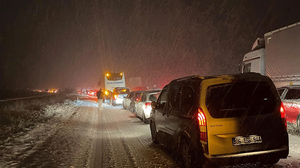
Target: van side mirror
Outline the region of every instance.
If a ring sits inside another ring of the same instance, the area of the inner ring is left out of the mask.
[[[151,104],[152,109],[155,109],[157,105],[157,102],[156,101],[152,101]]]

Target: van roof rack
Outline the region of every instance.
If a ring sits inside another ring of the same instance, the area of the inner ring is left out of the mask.
[[[172,80],[170,83],[181,81],[189,80],[194,79],[206,79],[202,76],[196,75],[191,75],[193,76],[188,76],[176,79]]]

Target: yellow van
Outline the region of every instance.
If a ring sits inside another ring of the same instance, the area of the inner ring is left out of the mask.
[[[157,101],[152,103],[152,109],[150,120],[150,127],[153,142],[162,144],[170,147],[181,156],[184,167],[200,167],[206,164],[214,164],[223,165],[250,162],[259,162],[263,164],[275,164],[282,158],[286,158],[289,152],[288,141],[288,136],[286,128],[285,112],[277,91],[273,83],[268,77],[253,73],[228,75],[206,77],[196,76],[186,77],[174,80],[164,87]]]

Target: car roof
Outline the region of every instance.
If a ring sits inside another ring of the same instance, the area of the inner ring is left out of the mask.
[[[160,90],[148,90],[144,92],[148,93],[161,92],[163,90],[158,89]]]
[[[113,89],[130,89],[127,87],[116,87]]]
[[[300,89],[300,85],[286,85],[288,86],[284,86],[276,89],[287,89],[285,88],[292,89]]]
[[[175,83],[181,81],[198,80],[205,80],[215,78],[220,78],[225,79],[232,78],[237,80],[250,79],[250,78],[253,79],[258,78],[256,79],[267,78],[269,77],[263,76],[261,74],[257,73],[249,72],[251,73],[234,74],[223,75],[207,76],[201,76],[197,75],[189,76],[172,80],[170,83],[170,84]]]

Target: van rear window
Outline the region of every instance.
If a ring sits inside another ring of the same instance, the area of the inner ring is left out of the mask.
[[[274,92],[270,89],[272,88],[268,83],[264,82],[238,82],[234,83],[215,85],[208,87],[206,99],[206,105],[211,116],[215,118],[227,118],[234,117],[251,116],[255,115],[272,113],[276,105],[276,98]]]

